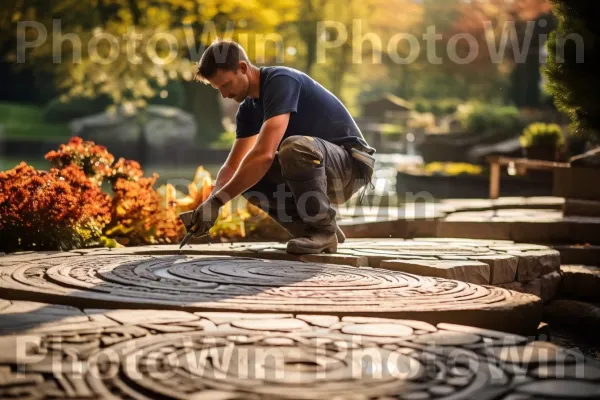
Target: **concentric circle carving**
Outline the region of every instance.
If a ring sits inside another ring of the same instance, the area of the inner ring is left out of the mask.
[[[22,329],[19,336],[0,336],[0,398],[87,398],[140,399],[157,398],[182,399],[419,399],[597,398],[600,392],[600,365],[580,353],[542,342],[528,342],[523,336],[453,324],[432,325],[421,321],[358,317],[341,318],[321,315],[277,315],[206,312],[191,313],[167,310],[118,310],[106,312],[59,309],[51,305],[13,304],[1,318],[18,319],[14,312],[29,310],[31,323],[37,318],[39,324],[26,328],[14,323],[9,325]],[[57,321],[49,321],[49,315],[55,316]],[[18,348],[27,350],[18,354]]]
[[[354,268],[325,264],[229,257],[177,255],[93,255],[57,258],[3,267],[0,285],[14,297],[44,301],[48,300],[85,307],[125,306],[129,307],[178,308],[189,310],[220,310],[268,312],[315,313],[343,316],[350,315],[421,319],[430,322],[454,322],[530,333],[539,323],[539,300],[535,297],[499,288],[434,277],[427,277],[376,268]]]

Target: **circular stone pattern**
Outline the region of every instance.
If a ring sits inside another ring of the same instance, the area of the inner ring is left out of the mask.
[[[351,315],[417,319],[432,323],[451,322],[529,334],[536,328],[540,320],[541,306],[538,298],[504,289],[374,268],[354,268],[325,264],[229,257],[174,255],[72,255],[68,257],[56,257],[31,262],[15,263],[1,268],[0,287],[16,298],[64,303],[86,308],[127,307],[174,308],[188,310],[214,310],[326,314],[341,316]]]
[[[449,238],[419,238],[414,240],[392,239],[350,239],[339,246],[336,254],[324,254],[297,256],[286,253],[284,243],[244,243],[197,245],[184,247],[183,252],[190,255],[218,255],[283,260],[297,260],[389,269],[424,276],[431,276],[459,280],[470,283],[498,285],[519,282],[528,282],[560,270],[560,255],[558,251],[543,245],[526,244],[503,240],[492,240]],[[177,251],[177,246],[154,246],[127,250],[133,253],[151,255],[167,255]]]
[[[526,337],[454,324],[432,325],[419,321],[356,317],[270,315],[223,313],[218,312],[192,313],[159,310],[73,311],[72,323],[48,322],[44,317],[50,307],[14,304],[7,317],[15,319],[15,309],[39,311],[29,319],[39,318],[43,323],[21,331],[20,336],[0,336],[0,398],[83,398],[140,399],[157,398],[180,399],[390,399],[436,399],[583,398],[596,399],[600,394],[600,364],[575,352],[542,342],[527,343]],[[19,339],[28,351],[20,356],[15,352]]]

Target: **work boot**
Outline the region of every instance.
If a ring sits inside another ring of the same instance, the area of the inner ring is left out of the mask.
[[[283,222],[274,217],[272,218],[287,231],[293,238],[297,238],[302,236],[306,234],[307,230],[307,225],[301,220],[295,220],[287,222]],[[336,226],[336,236],[339,244],[344,243],[346,239],[345,235],[337,223]]]
[[[292,239],[287,243],[287,252],[291,254],[317,254],[325,252],[326,253],[333,253],[337,252],[337,236],[333,233],[322,231],[313,230],[314,228],[310,227],[307,233],[300,237]]]
[[[287,180],[287,183],[294,197],[299,215],[307,227],[303,235],[288,241],[287,248],[288,253],[297,254],[316,254],[324,252],[333,253],[337,251],[338,240],[336,235],[337,227],[335,220],[335,211],[331,208],[327,193],[327,182],[324,168],[316,168],[311,171],[312,179],[301,181],[297,181]]]

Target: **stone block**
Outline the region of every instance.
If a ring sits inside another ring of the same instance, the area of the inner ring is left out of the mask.
[[[546,250],[520,251],[509,250],[507,253],[518,257],[517,276],[517,281],[522,282],[528,282],[538,277],[554,271],[558,271],[560,267],[560,254],[557,250]]]
[[[512,255],[508,255],[496,254],[498,255],[469,257],[472,260],[487,263],[490,267],[491,271],[490,284],[494,285],[498,284],[507,283],[515,281],[518,263],[518,258]]]
[[[483,219],[480,221],[453,221],[443,220],[438,222],[437,236],[444,237],[483,239],[511,240],[511,224],[508,222],[495,222],[491,223],[488,221]]]
[[[600,181],[600,169],[590,168],[560,168],[554,170],[553,193],[554,196],[560,197],[600,201],[600,185],[596,184]]]
[[[511,283],[497,285],[506,289],[518,291],[518,292],[532,294],[538,297],[545,303],[554,299],[558,292],[561,281],[561,276],[559,272],[555,271],[528,282],[520,282],[516,281]]]
[[[426,276],[438,277],[457,280],[470,283],[481,284],[490,284],[490,272],[491,268],[489,264],[477,261],[424,260],[420,261],[416,260],[389,260],[382,261],[380,267],[386,269],[405,272],[417,275]]]
[[[600,201],[585,200],[577,199],[565,199],[565,203],[563,207],[563,211],[565,216],[585,216],[600,217]]]
[[[600,301],[600,268],[591,266],[581,265],[563,265],[560,270],[562,275],[562,282],[560,288],[560,295],[566,297],[576,299],[594,301]]]

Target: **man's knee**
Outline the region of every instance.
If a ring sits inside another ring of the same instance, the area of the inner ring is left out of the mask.
[[[279,150],[279,160],[283,175],[289,179],[294,179],[300,175],[304,175],[320,165],[321,165],[323,158],[321,151],[317,146],[314,138],[305,136],[292,136],[285,139],[282,143]]]

